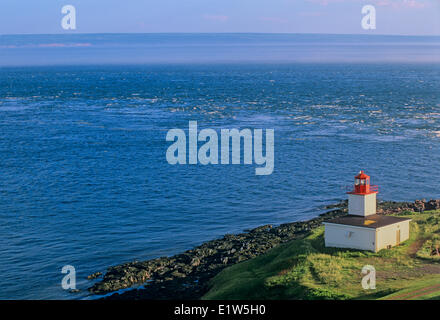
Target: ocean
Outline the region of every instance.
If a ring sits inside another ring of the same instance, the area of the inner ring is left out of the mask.
[[[407,201],[423,198],[440,198],[440,184],[436,173],[440,162],[440,37],[256,34],[80,34],[74,35],[0,35],[0,299],[88,299],[88,275],[112,265],[174,254],[228,233],[235,233],[264,224],[278,224],[312,218],[323,212],[325,206],[346,198],[346,188],[361,169],[371,176],[372,183],[379,185],[379,199]],[[172,144],[165,139],[168,130],[175,128],[187,130],[189,121],[197,121],[199,128],[275,129],[274,170],[271,175],[255,176],[255,165],[170,165],[166,159],[166,150]],[[70,293],[61,287],[62,269],[65,264],[75,266],[78,293]]]

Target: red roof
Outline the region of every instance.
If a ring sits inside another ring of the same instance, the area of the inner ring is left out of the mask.
[[[367,175],[366,175],[362,169],[359,174],[356,176],[354,177],[357,179],[368,179],[371,177]]]

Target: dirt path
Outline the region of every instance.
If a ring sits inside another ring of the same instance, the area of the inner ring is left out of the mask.
[[[421,296],[425,296],[432,293],[440,291],[439,290],[439,288],[438,288],[425,292],[421,293],[417,295],[409,297],[403,300],[407,300],[411,299],[411,300]],[[429,288],[428,286],[427,290]]]
[[[415,258],[416,256],[417,251],[422,247],[426,240],[427,239],[422,238],[415,241],[410,245],[408,249],[408,253],[410,257]]]
[[[435,284],[437,285],[430,286],[420,289],[409,292],[396,296],[391,297],[386,299],[387,300],[405,300],[414,299],[414,298],[429,294],[440,290],[440,284]]]

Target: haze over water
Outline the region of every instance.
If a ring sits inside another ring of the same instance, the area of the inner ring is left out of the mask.
[[[284,63],[311,62],[315,63],[346,62],[440,62],[440,36],[333,35],[313,34],[203,34],[162,34],[81,34],[59,35],[0,35],[0,66],[63,65],[125,64],[216,63]]]
[[[379,197],[388,200],[411,201],[420,198],[440,198],[439,183],[435,173],[440,163],[440,37],[422,37],[256,34],[97,34],[60,36],[0,36],[0,235],[0,298],[52,298],[69,299],[84,298],[91,283],[84,280],[87,275],[115,264],[173,254],[190,248],[204,241],[264,224],[276,224],[312,218],[322,212],[323,206],[346,198],[345,188],[361,168],[372,177],[372,182],[379,185]],[[170,166],[166,160],[166,132],[174,127],[187,130],[190,119],[198,121],[199,128],[275,129],[275,169],[271,176],[256,176],[253,165]],[[76,266],[79,294],[69,294],[61,289],[61,268],[67,264]]]

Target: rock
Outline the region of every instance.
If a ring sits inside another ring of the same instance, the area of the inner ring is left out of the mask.
[[[267,231],[272,228],[272,225],[262,225],[264,226],[260,226],[256,228],[249,230],[248,232],[252,233],[255,232],[262,232]]]
[[[425,204],[425,210],[439,210],[440,208],[440,200],[431,200],[426,203]]]
[[[200,259],[196,257],[197,258],[193,258],[191,261],[191,266],[195,267],[200,265]]]
[[[187,276],[183,273],[176,271],[175,271],[170,274],[174,277],[181,278],[183,278]]]
[[[102,276],[102,272],[96,272],[92,274],[87,277],[88,280],[96,279],[97,278],[101,276]]]

